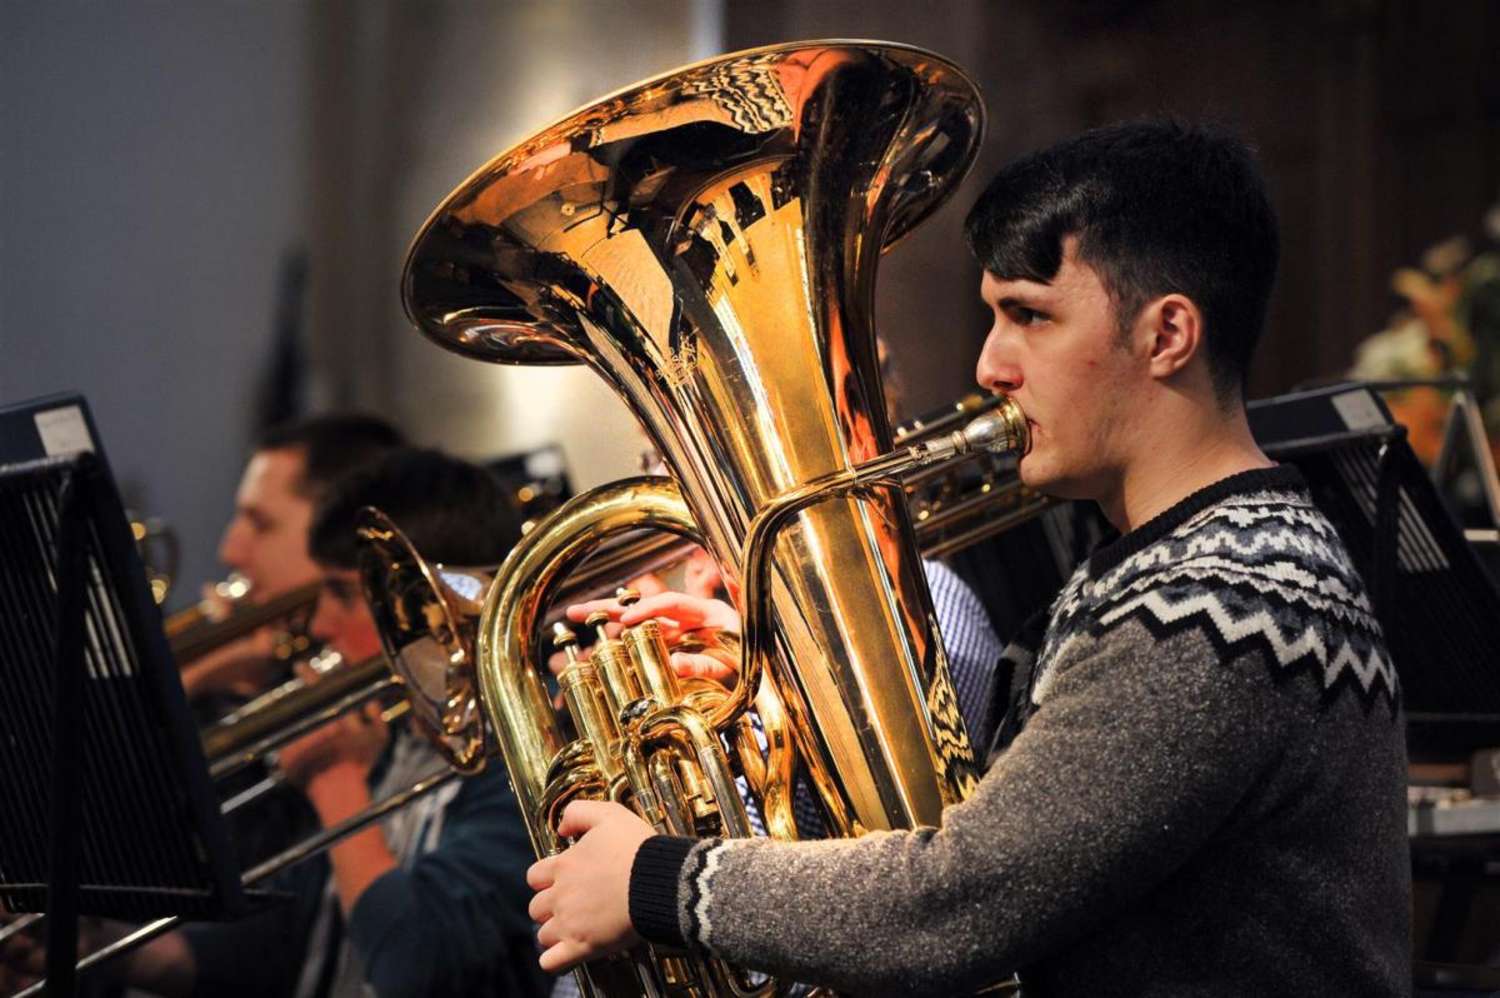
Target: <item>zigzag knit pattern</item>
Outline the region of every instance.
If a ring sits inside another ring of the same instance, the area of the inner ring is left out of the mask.
[[[1199,495],[1099,553],[1076,572],[1058,598],[1042,648],[1031,698],[1034,705],[1046,697],[1053,661],[1068,661],[1082,650],[1077,643],[1098,641],[1130,620],[1139,621],[1159,639],[1193,628],[1211,642],[1224,660],[1259,649],[1278,678],[1304,669],[1314,673],[1327,702],[1346,689],[1355,691],[1368,704],[1382,697],[1394,711],[1399,697],[1397,677],[1364,586],[1329,520],[1317,509],[1291,469],[1274,469],[1236,476]],[[1234,488],[1252,484],[1267,486],[1243,492]]]

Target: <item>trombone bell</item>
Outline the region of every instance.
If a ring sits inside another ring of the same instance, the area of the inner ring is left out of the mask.
[[[361,513],[356,528],[361,542],[359,568],[362,589],[375,621],[389,665],[403,687],[414,719],[420,730],[454,768],[468,775],[483,769],[489,744],[475,686],[474,637],[477,620],[491,577],[477,569],[452,569],[425,561],[391,519],[379,510],[368,506]]]

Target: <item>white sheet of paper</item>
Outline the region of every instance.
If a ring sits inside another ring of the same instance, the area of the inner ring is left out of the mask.
[[[93,452],[95,448],[82,412],[78,406],[68,406],[40,412],[33,417],[46,454],[50,456],[57,456],[76,453],[83,451]]]
[[[1387,421],[1370,392],[1365,388],[1338,394],[1332,400],[1333,405],[1349,430],[1356,431],[1387,425]]]

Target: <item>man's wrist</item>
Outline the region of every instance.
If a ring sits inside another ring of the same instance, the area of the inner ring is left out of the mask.
[[[315,773],[306,782],[305,793],[325,826],[351,817],[368,807],[371,799],[366,781],[368,769],[354,762],[338,762]]]
[[[629,916],[635,931],[649,942],[681,947],[687,946],[680,925],[678,893],[681,873],[690,852],[699,843],[696,839],[658,835],[645,840],[638,849],[632,863],[629,892]]]

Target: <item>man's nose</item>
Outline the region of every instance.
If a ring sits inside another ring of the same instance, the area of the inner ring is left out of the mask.
[[[221,563],[231,569],[242,570],[248,566],[248,531],[237,517],[226,528],[222,536],[218,550],[218,558]]]
[[[1024,380],[1019,366],[1014,360],[998,332],[993,330],[987,338],[979,356],[976,367],[976,380],[981,387],[992,392],[1012,393],[1020,388]]]
[[[326,593],[320,592],[315,607],[313,615],[308,624],[308,633],[315,640],[325,643],[331,641],[333,634],[332,612],[330,605],[331,599]]]

